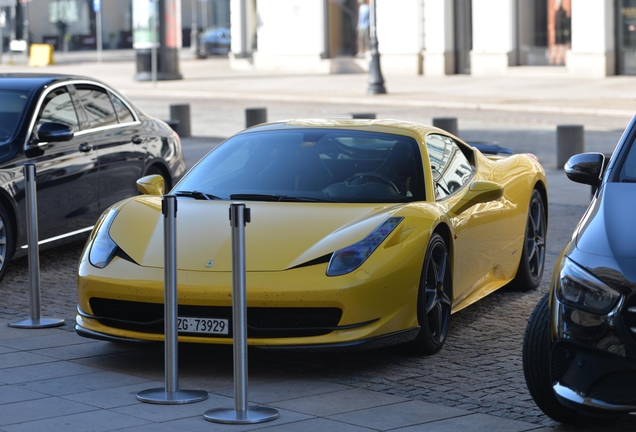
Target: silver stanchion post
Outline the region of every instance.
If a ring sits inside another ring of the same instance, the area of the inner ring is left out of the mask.
[[[177,203],[175,195],[165,195],[162,204],[162,212],[164,216],[164,334],[165,356],[165,388],[155,388],[142,391],[137,394],[137,399],[142,402],[160,404],[184,404],[202,401],[208,398],[208,392],[201,390],[187,390],[179,389],[178,382],[178,341],[177,318],[177,264],[176,241],[176,221]]]
[[[35,165],[31,163],[24,164],[25,193],[27,220],[28,265],[29,269],[30,301],[31,318],[7,324],[11,327],[20,328],[44,328],[60,326],[64,324],[64,319],[46,318],[41,318],[39,263],[38,228],[37,215],[36,176]]]
[[[219,408],[206,411],[204,415],[205,419],[213,422],[231,424],[249,424],[265,422],[278,418],[279,414],[277,410],[269,407],[259,406],[248,407],[247,388],[247,322],[246,289],[245,242],[245,224],[250,222],[250,211],[241,203],[233,203],[230,207],[230,221],[232,229],[232,275],[233,315],[234,376],[235,404],[235,409],[229,408]]]

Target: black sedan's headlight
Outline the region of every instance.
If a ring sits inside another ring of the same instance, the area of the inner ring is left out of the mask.
[[[96,236],[92,242],[91,248],[89,254],[89,262],[95,267],[102,269],[108,265],[117,253],[118,247],[116,243],[112,239],[109,234],[109,230],[118,212],[117,210],[111,209],[106,216],[105,216],[97,230]]]
[[[574,308],[587,312],[600,315],[608,314],[616,305],[620,298],[620,293],[616,291],[568,258],[567,257],[562,260],[559,276],[559,287],[557,294],[560,301]]]

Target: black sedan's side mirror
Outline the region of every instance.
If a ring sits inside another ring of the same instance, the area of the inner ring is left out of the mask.
[[[572,156],[565,164],[564,168],[566,176],[571,180],[575,182],[596,186],[600,184],[605,162],[605,155],[601,153],[583,153]]]
[[[68,126],[60,123],[52,122],[44,122],[37,128],[36,132],[37,142],[60,142],[69,141],[73,138],[74,134],[73,130]]]

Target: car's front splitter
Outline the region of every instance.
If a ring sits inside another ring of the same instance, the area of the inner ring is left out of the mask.
[[[415,339],[421,328],[417,327],[415,328],[396,332],[366,339],[340,343],[334,343],[298,345],[286,346],[282,345],[276,346],[264,346],[254,345],[249,347],[270,350],[277,350],[314,352],[318,351],[323,352],[329,351],[333,352],[352,351],[360,351],[370,349],[376,349],[409,342]],[[93,339],[115,342],[138,343],[151,343],[154,341],[141,340],[115,336],[90,330],[78,325],[75,326],[76,333],[80,336]]]

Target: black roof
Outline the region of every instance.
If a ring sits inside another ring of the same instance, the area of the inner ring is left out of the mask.
[[[28,91],[36,88],[40,88],[56,82],[69,80],[70,79],[88,79],[90,78],[80,76],[61,74],[26,73],[0,73],[0,88],[7,89],[23,90]]]

